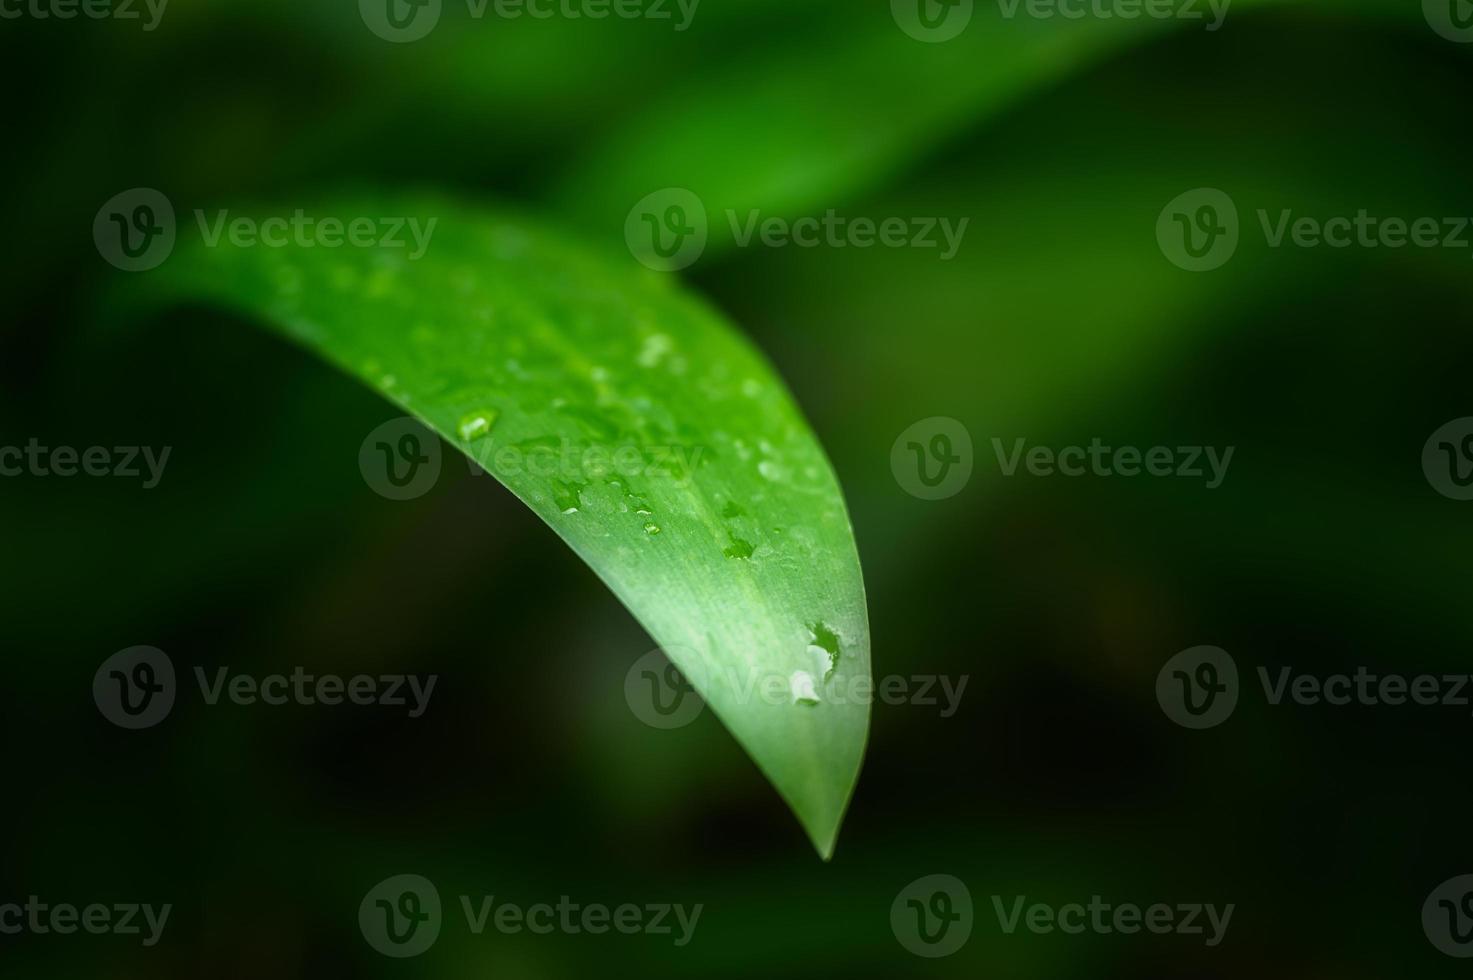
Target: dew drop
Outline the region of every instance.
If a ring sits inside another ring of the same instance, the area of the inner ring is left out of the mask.
[[[577,514],[582,504],[581,493],[586,488],[586,484],[570,483],[559,481],[554,481],[554,501],[560,512],[565,515]]]
[[[641,350],[637,356],[637,362],[644,367],[655,367],[671,350],[673,346],[670,336],[657,333],[646,337]]]
[[[819,699],[815,689],[813,676],[807,671],[799,670],[792,673],[790,677],[790,689],[794,703],[812,706],[819,704]]]
[[[499,413],[494,410],[488,409],[466,414],[458,424],[458,433],[463,441],[470,442],[489,434],[497,419]]]
[[[727,557],[737,559],[749,559],[753,552],[753,548],[751,544],[742,539],[733,537],[731,545],[723,550],[723,554]]]

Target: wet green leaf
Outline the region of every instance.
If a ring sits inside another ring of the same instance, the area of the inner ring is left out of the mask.
[[[549,524],[604,581],[657,640],[789,803],[821,854],[829,856],[860,766],[869,720],[863,690],[870,676],[868,623],[854,536],[835,475],[809,426],[773,369],[722,317],[670,277],[644,269],[626,255],[599,255],[514,217],[476,211],[444,198],[333,200],[309,211],[319,215],[409,218],[418,224],[424,255],[407,229],[404,248],[234,247],[226,233],[211,246],[190,217],[181,214],[179,248],[142,286],[152,301],[208,301],[253,315],[370,385],[485,468]],[[386,439],[379,447],[401,476],[423,448]],[[488,635],[488,655],[505,655]]]

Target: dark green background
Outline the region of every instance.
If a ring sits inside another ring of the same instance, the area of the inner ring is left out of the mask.
[[[1165,718],[1153,696],[1157,670],[1180,649],[1214,643],[1251,670],[1440,672],[1468,669],[1471,505],[1440,497],[1421,474],[1422,443],[1447,420],[1469,415],[1473,250],[1267,249],[1253,212],[1468,216],[1470,52],[1433,34],[1415,3],[1241,4],[1220,32],[1001,20],[986,3],[964,39],[931,47],[904,36],[883,3],[704,0],[689,32],[649,21],[468,21],[454,2],[430,39],[398,47],[371,36],[351,2],[174,2],[155,33],[117,22],[0,20],[6,241],[0,276],[0,444],[171,445],[174,453],[158,490],[118,480],[0,479],[6,788],[0,900],[171,902],[175,907],[158,948],[117,937],[0,937],[0,973],[7,976],[644,976],[1322,977],[1455,976],[1460,968],[1422,936],[1421,903],[1442,880],[1470,871],[1467,708],[1269,707],[1253,688],[1223,727],[1190,733]],[[381,500],[358,475],[359,442],[394,411],[374,395],[251,325],[199,308],[136,322],[107,300],[120,277],[92,247],[91,220],[104,200],[134,185],[163,189],[181,213],[273,199],[304,207],[339,186],[425,187],[510,203],[614,249],[634,201],[672,183],[781,214],[969,216],[962,253],[714,248],[683,276],[769,351],[823,440],[848,495],[869,591],[875,673],[970,675],[959,713],[877,705],[865,767],[832,864],[820,862],[779,799],[710,714],[672,734],[645,728],[623,702],[623,674],[652,643],[583,565],[507,493],[450,458],[436,490],[408,504]],[[123,733],[103,720],[90,698],[92,672],[115,650],[158,645],[182,668],[439,673],[430,712],[182,705],[157,729]],[[705,903],[689,947],[650,936],[469,936],[453,912],[433,951],[403,963],[377,956],[357,933],[357,902],[376,881],[402,871],[430,876],[449,905],[461,892],[513,901]],[[1196,481],[1001,477],[992,437],[1041,444],[1236,445],[1227,482],[1208,493]],[[1236,903],[1228,939],[1001,934],[990,895],[1052,901]],[[1195,276],[1165,262],[1153,230],[1165,202],[1201,185],[1227,189],[1243,212],[1244,244],[1223,270]],[[970,943],[940,962],[910,956],[890,933],[889,904],[906,883],[935,872],[966,880],[978,909]],[[977,472],[962,494],[937,503],[907,496],[889,472],[890,443],[915,420],[957,417],[977,441]],[[1021,52],[1069,31],[1091,32],[1046,58]],[[798,188],[766,204],[773,174]],[[787,129],[767,103],[800,107]]]

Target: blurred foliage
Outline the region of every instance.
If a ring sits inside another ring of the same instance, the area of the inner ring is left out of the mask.
[[[13,678],[5,718],[15,786],[0,894],[175,902],[166,949],[25,940],[2,950],[5,976],[399,975],[358,937],[353,912],[368,886],[407,869],[436,879],[445,895],[706,902],[698,941],[679,951],[645,937],[470,937],[455,929],[409,968],[427,976],[854,974],[1061,977],[1454,975],[1421,934],[1416,911],[1433,884],[1469,869],[1461,712],[1269,708],[1248,698],[1223,728],[1187,734],[1163,718],[1152,695],[1156,669],[1178,649],[1214,642],[1249,664],[1440,671],[1466,663],[1468,520],[1423,480],[1417,457],[1427,433],[1468,411],[1468,252],[1267,249],[1252,211],[1467,215],[1469,53],[1429,32],[1416,3],[1235,3],[1222,31],[992,19],[948,45],[920,45],[897,31],[885,4],[706,0],[688,33],[647,22],[447,21],[423,43],[389,46],[366,32],[351,6],[220,0],[171,10],[153,35],[105,22],[0,23],[8,106],[6,194],[20,231],[0,272],[0,442],[172,444],[171,478],[149,493],[96,481],[0,481],[11,571],[1,592]],[[193,307],[124,332],[103,302],[114,277],[89,240],[96,207],[120,188],[158,186],[186,211],[370,185],[515,201],[615,250],[628,206],[668,183],[699,190],[711,210],[971,217],[959,258],[877,249],[737,249],[721,239],[685,277],[769,353],[826,446],[851,505],[869,589],[876,672],[972,675],[957,716],[877,704],[867,763],[835,862],[821,867],[740,751],[709,716],[674,734],[646,729],[623,704],[622,676],[651,643],[573,555],[544,548],[546,530],[512,498],[452,467],[434,492],[408,505],[375,498],[356,472],[358,442],[393,410],[344,378],[221,312]],[[87,697],[102,657],[147,642],[204,666],[441,672],[440,704],[420,721],[348,712],[179,709],[166,726],[121,739]],[[1000,934],[989,920],[991,895],[1237,902],[1228,943]],[[1040,443],[1237,444],[1232,478],[1211,494],[1148,481],[998,479],[991,437]],[[1164,202],[1198,185],[1229,189],[1243,213],[1245,239],[1233,263],[1209,275],[1188,275],[1161,259],[1151,229]],[[962,952],[936,963],[910,957],[889,934],[889,902],[911,880],[942,870],[971,885],[979,922]],[[977,439],[977,475],[960,497],[927,504],[895,486],[887,451],[900,430],[931,414],[960,418]]]

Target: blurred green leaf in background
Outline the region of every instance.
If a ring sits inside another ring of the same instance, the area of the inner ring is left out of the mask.
[[[9,247],[0,270],[0,445],[172,447],[157,488],[119,479],[1,478],[11,792],[0,900],[173,902],[165,940],[150,950],[106,936],[0,936],[0,969],[7,976],[583,976],[595,970],[650,976],[1336,977],[1456,976],[1419,917],[1438,884],[1468,872],[1465,708],[1270,705],[1258,673],[1466,673],[1469,507],[1428,484],[1423,446],[1469,407],[1470,248],[1273,247],[1259,216],[1468,216],[1470,44],[1458,43],[1459,2],[1235,0],[1222,20],[1040,16],[978,1],[953,37],[920,41],[888,2],[703,0],[684,31],[656,18],[500,17],[446,1],[432,30],[409,44],[378,37],[355,5],[223,0],[168,8],[154,31],[118,20],[2,19]],[[103,719],[89,693],[99,663],[138,643],[166,649],[180,671],[439,674],[434,705],[422,718],[350,706],[255,708],[182,700],[158,727],[125,733]],[[340,218],[413,212],[442,218],[422,262],[371,251],[201,247],[193,211],[257,217],[303,209]],[[701,674],[717,649],[771,657],[788,678],[834,634],[839,670],[960,697],[757,710]],[[497,472],[491,449],[548,436],[707,448],[686,486],[621,487]],[[492,894],[504,902],[702,903],[694,938],[467,931],[458,899]],[[1227,939],[1213,948],[1186,936],[1005,932],[993,902],[1084,902],[1234,902]],[[1232,470],[1216,490],[1186,480],[1006,473],[993,447],[1029,445],[1233,446]],[[446,914],[434,949],[401,963],[365,944],[355,913],[377,884],[409,871],[436,883]],[[432,487],[410,500],[387,500],[366,481],[359,454],[408,413],[507,482],[509,495],[451,451]],[[733,235],[755,211],[763,220],[966,221],[958,250],[766,243]],[[1227,723],[1189,732],[1161,712],[1154,686],[1170,657],[1205,644],[1233,654],[1244,690]],[[135,188],[155,188],[177,211],[179,243],[157,269],[124,274],[100,256],[91,233],[103,203]],[[1180,269],[1156,241],[1163,209],[1198,187],[1224,193],[1238,213],[1237,251],[1210,272]],[[890,451],[917,422],[944,416],[971,435],[970,481],[944,500],[907,493]],[[948,957],[915,956],[890,912],[938,873],[970,889],[971,933]],[[626,232],[673,189],[704,211],[704,241],[672,273],[645,269]],[[664,644],[714,707],[669,731],[647,723],[626,694]],[[784,795],[822,852],[843,815],[843,846],[820,863],[767,784]],[[763,437],[792,479],[762,477]]]

